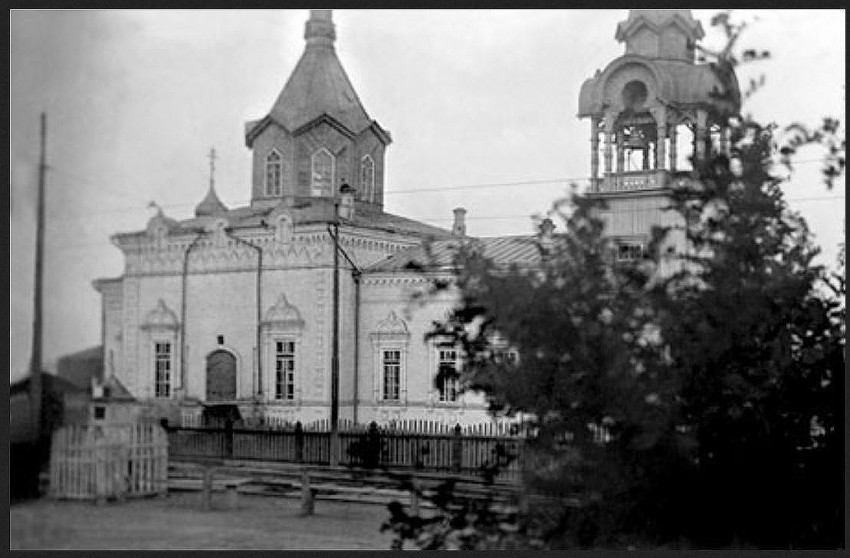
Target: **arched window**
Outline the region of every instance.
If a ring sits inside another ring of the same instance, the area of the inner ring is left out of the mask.
[[[277,150],[272,150],[268,155],[266,159],[266,196],[270,197],[275,196],[280,196],[282,193],[282,158],[280,154]]]
[[[360,172],[360,190],[362,193],[362,199],[366,201],[374,201],[374,183],[375,179],[374,172],[375,165],[373,160],[370,155],[366,155],[361,159]]]
[[[328,196],[333,195],[334,175],[334,167],[335,163],[333,155],[326,148],[322,148],[312,156],[312,179],[311,183],[313,195],[323,195]]]

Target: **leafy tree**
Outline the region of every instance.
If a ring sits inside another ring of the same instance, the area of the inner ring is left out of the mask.
[[[724,545],[738,541],[764,547],[811,546],[840,546],[843,510],[841,444],[843,438],[844,314],[839,298],[826,296],[819,287],[829,278],[824,269],[812,262],[819,250],[812,245],[805,221],[786,206],[778,179],[769,172],[774,148],[773,129],[746,121],[732,130],[738,151],[732,163],[722,154],[698,163],[696,177],[672,193],[672,205],[682,217],[690,251],[680,258],[686,262],[682,270],[659,284],[652,292],[663,338],[670,349],[671,364],[682,380],[680,406],[684,422],[697,439],[697,451],[694,519],[688,535],[703,544]],[[843,299],[843,285],[835,293]]]
[[[534,505],[514,517],[516,532],[548,548],[637,545],[748,546],[773,547],[843,547],[843,430],[845,287],[843,274],[831,274],[813,261],[817,253],[804,220],[788,208],[771,162],[777,153],[787,165],[801,146],[815,142],[826,147],[824,178],[829,186],[844,170],[844,142],[838,121],[826,119],[819,131],[792,124],[781,137],[776,126],[763,126],[742,117],[732,128],[733,157],[714,152],[695,162],[692,175],[671,192],[671,210],[679,214],[681,227],[654,230],[648,258],[635,264],[619,264],[596,216],[600,203],[573,194],[567,203],[556,204],[553,215],[564,222],[564,233],[540,239],[541,264],[530,269],[497,267],[474,240],[460,246],[455,259],[456,277],[451,286],[437,281],[435,289],[457,288],[460,304],[450,319],[435,326],[434,334],[453,337],[463,348],[467,362],[460,376],[462,388],[486,392],[494,413],[522,413],[538,430],[525,451],[525,491],[546,495],[550,506]],[[451,524],[468,512],[444,505],[433,522],[419,523],[411,540],[428,541],[428,548],[445,548],[446,537],[431,536],[436,525]],[[728,55],[743,26],[731,24],[727,13],[712,21],[726,30],[731,45],[717,56],[716,63],[728,68],[767,54],[747,51],[738,60]],[[520,356],[515,363],[499,358],[494,338],[508,339]],[[678,234],[686,249],[668,252]],[[469,535],[482,526],[474,521],[463,524]],[[395,514],[396,526],[405,524],[403,515]]]
[[[455,479],[447,479],[431,491],[422,490],[408,478],[399,483],[401,487],[416,492],[422,499],[431,503],[435,509],[431,514],[409,514],[399,502],[392,502],[388,507],[391,517],[381,526],[381,531],[391,531],[395,535],[392,545],[393,550],[403,550],[408,540],[420,550],[475,550],[498,549],[503,550],[542,549],[544,545],[539,533],[539,527],[525,515],[520,514],[518,506],[505,504],[495,500],[492,492],[487,492],[483,498],[465,498],[459,495]]]
[[[537,431],[524,450],[526,485],[554,501],[525,506],[540,513],[522,515],[509,540],[535,533],[527,542],[552,547],[615,544],[620,538],[676,524],[669,498],[673,498],[673,479],[684,473],[693,443],[687,434],[677,429],[679,379],[671,372],[646,287],[655,267],[649,260],[637,265],[615,263],[613,243],[602,235],[604,224],[596,215],[602,203],[574,194],[568,202],[555,207],[554,216],[566,224],[566,233],[540,240],[540,264],[526,269],[515,265],[504,270],[489,259],[475,240],[459,246],[455,257],[456,273],[452,285],[437,282],[435,289],[456,288],[461,302],[449,321],[436,324],[432,335],[453,338],[466,357],[461,388],[487,392],[493,413],[524,413]],[[471,511],[462,506],[438,506],[442,522],[419,524],[416,531],[395,530],[416,541],[428,540],[430,549],[452,531],[433,534],[436,525],[463,525],[468,540],[499,547],[505,540],[494,535],[469,539],[472,529],[492,524],[485,507],[477,510],[472,521],[466,517]],[[505,359],[498,340],[507,338],[518,354],[517,360]],[[404,516],[395,513],[394,525],[404,524]]]

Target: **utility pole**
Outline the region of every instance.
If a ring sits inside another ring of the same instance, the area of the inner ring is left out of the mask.
[[[334,205],[333,238],[333,309],[332,332],[331,381],[331,413],[330,420],[331,424],[330,445],[330,465],[334,466],[338,463],[339,455],[339,442],[338,423],[339,401],[339,286],[339,203],[335,198]]]
[[[337,214],[333,223],[334,231],[333,237],[334,249],[333,272],[333,315],[332,348],[331,387],[331,424],[332,432],[336,432],[338,424],[339,400],[339,239],[339,227],[338,204],[335,203],[335,209]]]
[[[41,412],[42,402],[42,308],[43,261],[44,227],[45,201],[46,155],[46,113],[41,113],[39,178],[37,199],[36,240],[34,294],[34,306],[31,361],[30,366],[30,397],[31,423],[33,427],[33,439],[37,443],[41,440],[42,428]]]

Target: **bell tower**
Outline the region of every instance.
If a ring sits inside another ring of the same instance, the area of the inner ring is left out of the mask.
[[[733,71],[718,64],[695,64],[695,44],[705,36],[701,24],[692,17],[690,10],[630,10],[627,19],[618,25],[615,36],[616,40],[625,44],[625,53],[583,83],[580,92],[578,117],[590,119],[591,183],[588,195],[605,198],[609,207],[601,216],[606,220],[606,232],[620,243],[619,257],[630,260],[646,245],[652,225],[668,225],[672,215],[661,210],[665,203],[665,193],[681,171],[680,166],[692,156],[701,158],[713,147],[721,151],[728,150],[728,118],[740,111],[740,91]],[[687,149],[679,148],[685,142],[689,144]]]

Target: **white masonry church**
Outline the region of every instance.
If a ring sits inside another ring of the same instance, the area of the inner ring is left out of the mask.
[[[462,367],[462,355],[455,347],[424,335],[453,308],[454,297],[447,292],[414,306],[410,296],[427,288],[435,273],[447,275],[452,247],[466,237],[463,208],[457,208],[451,231],[383,211],[385,154],[391,135],[368,115],[335,53],[335,29],[329,10],[312,10],[306,24],[304,52],[267,116],[245,124],[245,141],[253,156],[250,206],[229,209],[217,197],[211,173],[208,195],[195,208],[195,218],[178,221],[158,212],[141,231],[117,233],[111,239],[124,255],[125,267],[121,277],[95,280],[94,286],[102,296],[102,328],[105,374],[168,419],[195,423],[205,407],[235,405],[242,417],[274,423],[310,423],[338,419],[362,424],[410,420],[444,424],[472,425],[492,422],[482,394],[460,392],[452,379],[437,386],[434,379],[441,367]],[[688,136],[699,151],[711,140],[724,144],[726,117],[737,110],[736,102],[719,103],[714,90],[738,95],[736,80],[713,66],[695,64],[693,45],[704,33],[688,10],[633,10],[617,30],[616,39],[626,43],[626,53],[582,85],[578,116],[591,118],[591,192],[609,200],[608,227],[621,246],[618,258],[636,257],[647,241],[650,227],[670,217],[660,210],[666,189],[677,174],[677,145]],[[496,263],[534,265],[540,256],[539,236],[476,238]],[[428,274],[415,270],[413,263],[432,265]],[[424,243],[431,242],[433,261],[426,261]],[[638,168],[628,165],[638,154]],[[599,173],[600,150],[605,165]]]

